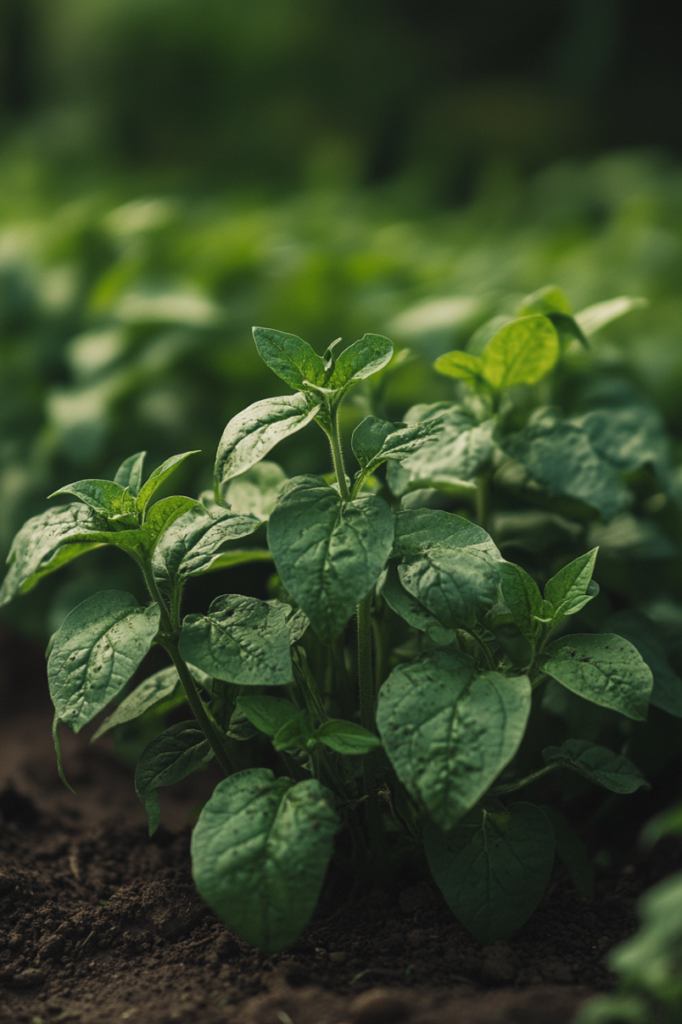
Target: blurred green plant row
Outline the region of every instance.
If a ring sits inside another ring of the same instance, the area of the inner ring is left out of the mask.
[[[185,479],[185,493],[196,493],[209,481],[215,436],[234,413],[274,388],[252,345],[251,324],[273,324],[307,338],[321,351],[341,332],[348,342],[370,329],[387,335],[414,355],[391,375],[384,394],[385,415],[398,420],[411,403],[449,398],[457,385],[438,376],[430,366],[441,353],[464,345],[475,329],[495,315],[513,315],[523,295],[552,280],[564,289],[575,310],[615,294],[643,296],[650,304],[595,335],[590,358],[610,377],[626,377],[658,405],[674,438],[682,437],[682,415],[677,398],[682,377],[680,273],[682,269],[682,170],[652,157],[626,154],[605,157],[592,163],[556,165],[524,183],[499,166],[482,175],[476,195],[468,206],[446,212],[427,210],[397,191],[311,192],[267,203],[221,194],[202,198],[150,195],[130,199],[130,186],[59,201],[36,167],[13,160],[0,167],[0,351],[0,545],[4,551],[24,518],[45,508],[45,498],[62,480],[100,474],[143,440],[152,464],[178,448],[201,448],[194,477]],[[611,529],[613,550],[629,548],[645,558],[671,555],[671,538],[629,521]],[[279,457],[290,474],[311,462],[298,443],[288,443]],[[362,395],[344,410],[346,432],[365,415]],[[320,469],[327,461],[322,439],[309,435],[305,444],[317,445]],[[621,588],[635,588],[635,580],[621,579]]]

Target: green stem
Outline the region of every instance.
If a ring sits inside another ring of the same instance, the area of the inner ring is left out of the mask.
[[[489,791],[489,796],[498,796],[514,792],[530,784],[540,778],[554,771],[562,765],[557,764],[551,764],[515,782],[494,787]]]
[[[358,675],[360,714],[361,726],[376,734],[375,709],[375,691],[372,667],[372,646],[371,615],[372,591],[357,605],[358,647]],[[363,757],[364,790],[367,796],[366,817],[370,843],[370,853],[374,863],[379,864],[385,860],[385,844],[377,788],[376,775],[377,761],[375,752],[371,751]]]
[[[477,477],[476,498],[476,516],[478,525],[485,530],[486,528],[488,513],[490,474],[486,472]]]
[[[160,609],[160,623],[162,631],[168,638],[173,638],[175,633],[173,624],[168,609],[153,575],[153,571],[150,564],[141,563],[141,567],[144,578],[152,600],[156,602]]]
[[[486,643],[474,630],[466,629],[465,631],[474,639],[482,653],[488,669],[495,671],[495,664],[491,653]]]
[[[331,431],[329,435],[335,472],[341,497],[345,501],[350,500],[350,494],[347,483],[345,469],[339,435],[337,409],[336,408],[330,409],[329,412],[331,424]]]

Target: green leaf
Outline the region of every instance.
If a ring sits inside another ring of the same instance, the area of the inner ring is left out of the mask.
[[[307,709],[303,709],[290,719],[282,724],[275,734],[272,740],[274,749],[278,751],[290,749],[307,749],[315,744],[314,729],[311,714]]]
[[[568,870],[572,881],[577,891],[590,902],[594,899],[594,867],[589,857],[587,847],[568,823],[563,815],[553,807],[542,804],[541,809],[550,820],[554,834],[556,852]]]
[[[552,578],[547,583],[544,590],[545,600],[550,602],[554,610],[553,623],[557,623],[565,617],[575,614],[599,593],[598,586],[591,582],[597,555],[599,548],[594,548],[565,566]]]
[[[93,479],[86,479],[64,486],[49,496],[51,498],[62,495],[73,495],[96,512],[110,519],[117,517],[132,516],[137,521],[135,499],[126,488],[113,481]]]
[[[499,562],[501,558],[492,540],[485,531],[459,516],[435,510],[421,509],[400,512],[396,516],[394,555],[403,556],[397,570],[402,586],[428,609],[445,628],[470,627],[497,601],[499,585]]]
[[[519,316],[527,316],[533,314],[541,314],[546,316],[552,313],[561,313],[570,315],[572,311],[570,304],[563,290],[558,285],[546,285],[535,291],[524,298],[519,309]]]
[[[381,746],[381,742],[377,736],[357,723],[336,719],[329,719],[318,728],[314,737],[336,752],[345,755],[362,755]]]
[[[424,830],[425,851],[433,876],[453,913],[483,946],[510,938],[530,916],[540,902],[550,879],[554,858],[554,835],[550,821],[539,807],[529,803],[518,802],[501,811],[478,810],[447,835],[430,822]]]
[[[237,708],[260,731],[271,737],[275,736],[279,729],[299,715],[299,708],[290,701],[266,695],[256,695],[252,696],[244,696],[237,698]]]
[[[106,521],[86,506],[77,502],[52,508],[29,519],[15,536],[7,560],[9,568],[0,590],[0,607],[20,593],[25,593],[32,589],[43,576],[55,571],[75,558],[99,546],[101,542],[76,543],[71,538],[87,531],[96,531],[106,528]]]
[[[184,620],[179,643],[180,652],[185,659],[215,678],[243,685],[275,686],[288,684],[293,680],[290,649],[290,636],[284,612],[280,608],[254,598],[231,595],[225,595],[215,599],[211,604],[207,615],[189,614]]]
[[[682,718],[682,681],[670,666],[661,643],[656,635],[654,624],[647,616],[633,609],[617,611],[609,616],[602,626],[603,631],[615,633],[627,640],[635,647],[652,672],[654,681],[650,699],[651,704],[678,718]]]
[[[219,509],[212,511],[195,502],[193,507],[172,523],[160,540],[153,557],[153,568],[155,579],[165,589],[172,589],[181,578],[200,575],[213,569],[222,549],[227,543],[253,533],[261,523],[254,517],[236,514],[229,510]],[[154,505],[149,517],[158,506]]]
[[[559,339],[552,323],[543,315],[531,315],[513,321],[499,329],[487,345],[481,357],[484,377],[495,389],[500,390],[521,384],[531,385],[540,381],[554,366],[560,355]]]
[[[175,455],[166,460],[161,466],[154,470],[146,482],[141,488],[137,498],[137,507],[141,513],[144,513],[151,498],[157,489],[166,481],[179,465],[181,465],[190,455],[198,453],[198,449]]]
[[[160,805],[157,791],[159,787],[170,785],[181,780],[209,763],[214,755],[199,725],[193,719],[175,724],[166,729],[145,748],[137,764],[135,772],[135,786],[137,794],[147,813],[150,837],[157,830],[160,818]]]
[[[635,792],[640,787],[650,788],[649,784],[635,764],[623,755],[617,755],[607,748],[582,739],[569,739],[559,747],[554,746],[545,748],[542,753],[546,764],[551,765],[558,764],[568,767],[591,781],[596,783],[613,792],[624,794]]]
[[[368,377],[379,371],[388,364],[393,354],[393,344],[385,337],[373,334],[365,334],[363,338],[353,343],[336,358],[331,375],[325,383],[326,387],[337,390],[346,388],[352,383]]]
[[[336,490],[326,484],[322,477],[300,475],[284,486],[268,524],[268,540],[282,583],[308,617],[317,635],[324,641],[330,641],[342,631],[357,604],[367,595],[376,582],[390,552],[393,539],[393,516],[387,504],[377,496],[365,496],[344,502]]]
[[[170,496],[155,503],[148,512],[140,532],[142,536],[142,545],[147,555],[151,556],[168,529],[179,519],[191,510],[198,506],[198,501],[184,496]]]
[[[295,784],[288,778],[275,778],[268,769],[251,769],[232,776],[220,783],[202,811],[192,836],[191,852],[194,878],[198,891],[227,927],[243,939],[269,952],[280,951],[295,941],[307,923],[315,907],[333,849],[333,837],[340,825],[329,790],[313,779]]]
[[[545,652],[542,663],[543,670],[571,691],[598,705],[609,708],[636,720],[646,721],[650,693],[653,685],[652,673],[632,644],[615,634],[574,634],[555,641]]]
[[[647,299],[623,296],[594,304],[576,313],[575,318],[584,334],[589,337],[608,324],[628,313],[632,310],[646,307],[648,303]]]
[[[475,390],[486,383],[483,372],[483,361],[481,357],[464,351],[456,350],[440,356],[434,363],[435,370],[440,374],[464,381],[470,387]]]
[[[663,419],[653,404],[640,396],[621,405],[610,404],[602,408],[595,408],[581,416],[572,418],[571,422],[585,432],[598,455],[607,460],[619,472],[632,472],[644,466],[651,465],[663,483],[667,481],[671,463],[669,441]]]
[[[92,737],[91,742],[93,742],[114,727],[137,718],[156,705],[166,700],[172,696],[178,687],[179,679],[175,666],[168,666],[152,675],[138,685],[116,708],[113,713],[104,720]]]
[[[232,478],[240,475],[262,459],[280,441],[300,430],[313,420],[320,409],[320,404],[309,396],[297,394],[266,399],[252,404],[229,421],[220,440],[215,460],[214,477],[219,487]]]
[[[511,614],[515,624],[530,643],[534,644],[542,628],[543,608],[543,600],[538,586],[529,574],[519,566],[509,562],[502,562],[499,567],[502,594]]]
[[[380,579],[378,588],[390,608],[410,625],[417,629],[426,632],[435,643],[445,646],[453,642],[455,638],[455,631],[442,626],[438,619],[419,601],[402,586],[398,573],[398,567],[396,561],[391,561]]]
[[[320,386],[325,386],[325,374],[324,361],[307,342],[293,335],[270,329],[253,327],[253,336],[259,353],[266,365],[291,387],[299,391],[306,391],[306,382]]]
[[[423,804],[433,819],[444,829],[449,829],[476,803],[515,754],[523,737],[530,709],[531,687],[526,676],[506,678],[495,672],[488,672],[477,676],[474,661],[461,652],[437,650],[423,655],[413,663],[399,666],[393,670],[379,692],[377,724],[387,754],[399,778],[413,797]]]
[[[131,677],[152,645],[159,627],[160,609],[155,603],[143,609],[132,595],[117,591],[105,591],[86,599],[67,616],[54,638],[48,662],[48,679],[51,697],[58,717],[76,733],[96,716],[109,702],[117,696]]]
[[[261,522],[266,522],[275,506],[278,495],[288,476],[276,462],[263,460],[235,478],[231,480],[225,492],[225,500],[234,514],[253,516]]]
[[[142,483],[142,477],[145,458],[147,453],[144,451],[132,455],[125,459],[117,471],[114,480],[114,482],[129,490],[130,494],[136,497],[139,493]]]
[[[523,430],[506,438],[503,443],[505,451],[524,466],[532,478],[543,485],[552,493],[581,501],[595,509],[607,519],[631,505],[631,495],[612,464],[597,453],[586,431],[562,417],[556,410],[542,408],[533,413]]]
[[[272,555],[267,549],[253,548],[244,549],[233,549],[216,555],[205,570],[202,570],[202,574],[206,572],[214,572],[223,569],[230,568],[237,565],[260,561],[273,561]]]
[[[367,473],[372,472],[387,460],[401,460],[420,449],[425,440],[440,432],[442,425],[439,421],[412,424],[392,423],[369,416],[360,423],[353,433],[351,440],[352,449],[362,469]]]

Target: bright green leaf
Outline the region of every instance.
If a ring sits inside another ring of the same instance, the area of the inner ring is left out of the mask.
[[[480,357],[464,351],[456,350],[440,356],[434,363],[435,370],[440,374],[461,380],[475,391],[481,384],[485,384],[485,379],[483,373],[483,361]]]
[[[345,755],[362,755],[381,746],[381,742],[377,736],[357,723],[336,719],[329,719],[320,726],[315,733],[315,737],[335,752]]]
[[[157,830],[160,818],[160,806],[157,789],[180,781],[197,770],[206,766],[214,756],[201,728],[195,720],[188,720],[172,725],[155,738],[144,750],[137,764],[135,772],[135,786],[137,794],[147,813],[150,837]]]
[[[48,662],[48,679],[51,696],[58,718],[76,732],[89,722],[113,699],[117,696],[131,677],[152,645],[159,627],[160,609],[155,603],[143,609],[132,595],[117,591],[105,591],[86,599],[67,616],[54,638]]]
[[[301,476],[293,479],[284,487],[268,524],[268,541],[283,584],[306,614],[321,640],[330,641],[341,632],[357,605],[373,587],[390,553],[393,539],[393,516],[387,504],[376,496],[366,496],[344,502],[336,490],[326,484],[320,476]]]
[[[173,456],[166,460],[163,464],[153,471],[149,478],[141,488],[137,498],[137,508],[143,514],[151,498],[155,492],[188,457],[199,452],[197,450],[193,450]]]
[[[546,285],[535,291],[524,298],[518,312],[518,316],[527,316],[533,314],[541,314],[546,316],[551,313],[561,313],[570,315],[572,311],[570,304],[563,290],[558,285]]]
[[[335,360],[334,367],[329,379],[325,382],[325,386],[336,390],[345,388],[353,382],[366,378],[377,372],[388,364],[393,354],[393,344],[385,337],[373,334],[365,334],[363,338],[353,343],[340,354]]]
[[[315,907],[333,849],[333,838],[340,824],[330,792],[313,779],[295,784],[288,778],[276,778],[267,769],[251,769],[232,776],[220,783],[202,811],[193,833],[191,850],[194,881],[199,892],[228,928],[247,941],[269,952],[277,952],[294,942],[307,923]]]
[[[530,575],[518,565],[508,562],[502,562],[499,567],[501,588],[504,599],[516,625],[530,643],[534,644],[542,625],[538,620],[543,618],[543,601],[539,588]]]
[[[142,544],[147,555],[151,555],[166,532],[175,522],[198,505],[197,500],[182,496],[170,496],[155,503],[148,512],[143,526],[140,531],[142,535]]]
[[[575,771],[591,781],[596,783],[613,792],[624,794],[635,792],[640,787],[651,788],[635,764],[623,755],[617,755],[607,748],[582,739],[569,739],[559,747],[554,746],[545,748],[542,753],[546,764],[551,765],[561,764]]]
[[[444,829],[449,829],[476,803],[515,754],[523,737],[530,709],[531,687],[526,676],[507,678],[493,671],[478,675],[473,660],[461,652],[438,650],[423,655],[413,663],[399,666],[393,670],[379,692],[377,724],[387,754],[399,778],[413,797],[423,804],[433,819]]]
[[[144,451],[132,455],[125,459],[117,471],[114,482],[129,490],[131,495],[137,498],[142,484],[142,477],[145,458],[147,453]]]
[[[530,803],[512,803],[507,810],[493,811],[479,810],[446,835],[430,822],[424,830],[425,851],[431,871],[449,906],[458,919],[482,945],[508,939],[518,930],[540,903],[550,879],[554,858],[554,836],[551,823],[540,808]]]
[[[597,585],[592,583],[592,579],[598,548],[594,548],[565,566],[552,578],[547,583],[544,590],[544,597],[554,608],[554,623],[581,610],[599,592]]]
[[[603,327],[626,314],[632,310],[646,307],[648,303],[646,299],[622,296],[614,299],[599,302],[586,308],[575,314],[575,319],[586,336],[590,337]]]
[[[62,495],[73,495],[96,512],[110,519],[118,516],[133,515],[137,520],[135,499],[128,490],[116,482],[107,480],[87,479],[67,485],[54,492],[49,496],[50,498]]]
[[[545,316],[531,315],[513,321],[499,329],[487,345],[482,354],[483,373],[486,380],[499,391],[520,384],[531,385],[537,383],[553,368],[559,357],[560,351],[559,340],[554,326]]]
[[[325,385],[325,375],[324,362],[308,343],[293,335],[270,329],[253,327],[253,336],[259,353],[266,365],[291,387],[299,391],[306,391],[305,382],[320,386]]]
[[[630,718],[642,721],[646,719],[653,680],[651,671],[632,644],[615,634],[573,634],[555,641],[543,654],[542,669],[568,689],[594,703],[619,712]]]

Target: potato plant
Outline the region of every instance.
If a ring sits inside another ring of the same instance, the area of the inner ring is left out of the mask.
[[[548,381],[559,378],[566,349],[587,343],[589,328],[623,312],[623,299],[573,316],[561,291],[552,287],[530,296],[516,318],[483,326],[464,350],[439,357],[435,370],[460,382],[457,400],[413,407],[399,424],[368,414],[351,434],[352,477],[339,428],[339,406],[355,385],[385,380],[396,360],[390,340],[371,333],[345,348],[337,340],[321,356],[297,336],[255,327],[258,354],[291,392],[251,404],[228,422],[217,448],[212,493],[154,498],[191,451],[171,457],[145,479],[143,452],[127,457],[112,480],[88,479],[64,486],[53,496],[68,499],[24,524],[14,541],[0,598],[4,603],[82,554],[105,544],[118,548],[136,563],[149,595],[144,604],[128,593],[104,589],[69,613],[49,645],[48,672],[58,758],[60,724],[78,732],[115,703],[94,736],[140,721],[157,725],[136,764],[135,783],[153,834],[160,819],[159,790],[216,761],[225,774],[199,815],[192,837],[193,872],[198,891],[231,930],[264,950],[279,951],[296,940],[314,910],[331,858],[362,882],[385,879],[423,854],[455,917],[483,944],[510,937],[544,896],[557,854],[584,895],[591,895],[591,865],[584,845],[552,801],[550,781],[568,777],[625,795],[649,784],[628,753],[629,724],[645,721],[651,701],[670,715],[682,716],[682,683],[669,668],[654,684],[652,638],[642,640],[642,618],[613,617],[624,628],[603,628],[583,616],[600,589],[592,579],[598,550],[573,551],[586,535],[569,522],[607,521],[633,503],[634,472],[668,473],[657,429],[626,409],[603,406],[573,417],[546,403]],[[206,612],[183,614],[183,590],[191,578],[261,558],[275,563],[269,600],[229,593],[215,598]],[[501,494],[532,534],[547,515],[567,542],[543,564],[523,565],[503,558],[492,525]],[[315,423],[330,440],[331,473],[288,478],[277,464],[265,459],[278,442]],[[138,683],[138,668],[154,644],[166,651],[170,664]],[[252,544],[267,521],[267,547]]]

